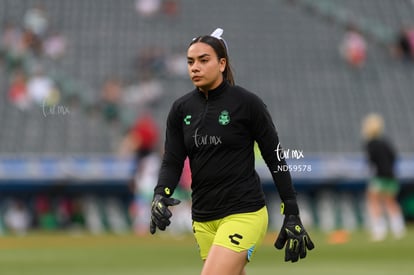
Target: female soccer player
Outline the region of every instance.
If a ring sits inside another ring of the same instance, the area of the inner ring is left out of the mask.
[[[164,230],[170,223],[171,213],[167,206],[177,205],[179,201],[171,197],[178,182],[185,158],[189,157],[192,176],[192,208],[193,230],[204,264],[201,275],[233,274],[238,275],[245,274],[244,267],[250,261],[266,232],[268,224],[268,215],[264,196],[259,177],[254,168],[254,141],[258,144],[263,157],[269,168],[282,200],[282,212],[285,216],[283,226],[274,246],[281,250],[286,244],[285,261],[295,262],[306,256],[306,250],[315,248],[301,222],[295,192],[288,169],[282,169],[287,165],[283,158],[278,157],[277,150],[279,143],[278,136],[270,115],[261,99],[254,94],[234,84],[233,74],[230,66],[226,42],[221,37],[223,30],[218,29],[210,35],[200,36],[192,40],[187,51],[188,73],[196,88],[173,103],[167,121],[165,151],[152,204],[152,218],[150,226],[151,233],[155,233],[156,229]]]
[[[395,164],[397,156],[395,150],[389,141],[383,136],[384,126],[384,122],[382,116],[378,114],[373,113],[366,116],[362,123],[362,133],[365,140],[365,150],[369,164],[372,168],[374,174],[368,184],[367,193],[367,203],[370,222],[371,237],[373,241],[380,241],[384,240],[387,234],[387,220],[389,220],[391,231],[396,239],[402,238],[405,234],[406,229],[402,212],[396,197],[399,191],[400,187],[394,173]],[[385,218],[388,214],[388,219]]]

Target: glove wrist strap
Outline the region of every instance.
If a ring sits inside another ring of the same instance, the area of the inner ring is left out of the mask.
[[[168,187],[156,187],[154,191],[154,196],[157,195],[161,195],[163,197],[167,197],[167,198],[171,196],[172,194],[172,192],[170,188]]]
[[[281,214],[286,215],[299,215],[299,211],[298,206],[296,200],[287,200],[281,203]]]

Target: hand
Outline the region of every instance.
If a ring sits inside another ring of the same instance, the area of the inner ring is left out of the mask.
[[[280,232],[274,244],[277,249],[282,249],[286,244],[285,253],[285,261],[297,262],[299,258],[305,258],[307,253],[306,249],[311,250],[314,248],[314,245],[305,229],[304,228],[301,222],[299,215],[286,215]]]
[[[156,232],[156,228],[160,229],[160,230],[164,231],[169,224],[170,226],[170,219],[172,215],[171,211],[168,208],[168,206],[173,206],[177,205],[182,201],[172,198],[168,198],[158,194],[156,194],[153,199],[151,209],[150,233],[153,234]]]

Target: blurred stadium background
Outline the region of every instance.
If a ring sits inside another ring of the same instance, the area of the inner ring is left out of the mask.
[[[127,130],[144,110],[151,110],[162,131],[172,101],[193,88],[186,75],[185,51],[192,38],[201,34],[208,34],[217,27],[223,27],[238,84],[260,95],[273,115],[283,147],[304,153],[302,157],[288,159],[288,163],[312,171],[292,171],[305,221],[312,226],[327,231],[343,228],[352,230],[364,227],[364,190],[368,173],[362,150],[360,130],[361,119],[369,112],[380,112],[385,119],[387,135],[394,143],[399,153],[398,174],[402,189],[399,197],[407,221],[414,219],[414,94],[414,60],[404,60],[393,54],[399,32],[408,24],[414,24],[414,3],[408,0],[330,0],[268,0],[252,5],[251,1],[122,0],[118,1],[104,0],[0,0],[0,22],[4,23],[0,34],[2,38],[0,85],[1,89],[0,114],[0,235],[13,233],[5,224],[6,213],[10,206],[27,208],[31,217],[29,229],[55,230],[76,224],[89,230],[128,231],[131,223],[128,213],[132,197],[129,185],[132,175],[131,159],[118,157],[117,149]],[[362,67],[354,67],[343,60],[339,49],[347,29],[351,24],[361,31],[367,43],[367,57]],[[26,84],[40,74],[44,90],[35,88],[31,100],[21,100],[18,79],[20,72],[26,77]],[[278,206],[277,197],[264,164],[258,159],[258,168],[272,207]],[[30,28],[36,34],[24,32],[25,44],[7,48],[3,42]],[[118,91],[104,95],[105,82],[112,79],[118,80]],[[70,219],[60,212],[70,204]],[[44,11],[46,20],[32,9],[37,7]],[[280,221],[273,218],[271,228],[276,229]]]

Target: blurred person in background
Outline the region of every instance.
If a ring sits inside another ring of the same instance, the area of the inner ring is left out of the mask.
[[[120,108],[122,97],[122,92],[123,88],[122,83],[117,77],[108,77],[104,82],[101,89],[100,109],[105,120],[109,122],[115,122],[119,121],[120,117],[121,107]]]
[[[392,50],[392,54],[396,57],[401,59],[401,60],[410,62],[414,61],[414,27],[410,26],[406,26],[401,29],[396,38],[395,44],[393,45]]]
[[[42,5],[38,4],[40,5],[35,5],[27,10],[26,11],[23,17],[23,24],[24,28],[32,33],[41,40],[46,34],[48,29],[49,24],[49,20],[48,15],[46,8]]]
[[[2,32],[0,40],[0,61],[2,61],[3,65],[9,73],[19,69],[23,69],[25,60],[28,54],[28,46],[24,38],[23,32],[19,26],[12,22],[6,22],[3,26]]]
[[[67,38],[60,32],[56,30],[46,37],[44,42],[43,45],[43,52],[45,56],[50,58],[53,60],[58,60],[62,58],[65,55],[67,47]]]
[[[178,0],[164,0],[162,4],[162,11],[164,15],[171,19],[174,19],[178,17],[180,13],[180,4]]]
[[[124,156],[132,154],[134,159],[133,184],[133,192],[135,196],[134,200],[131,206],[131,213],[134,232],[139,236],[148,234],[148,224],[150,221],[150,204],[152,197],[152,193],[158,178],[158,172],[160,165],[159,139],[159,131],[157,123],[150,112],[147,111],[140,115],[134,124],[123,139],[120,148],[120,154]]]
[[[32,53],[38,56],[43,55],[43,43],[48,30],[49,23],[48,14],[46,8],[42,5],[38,4],[31,7],[31,8],[27,9],[23,17],[23,22],[22,22],[24,33],[24,38],[26,42]]]
[[[41,65],[37,65],[34,70],[34,73],[29,76],[27,83],[27,93],[31,102],[40,106],[49,106],[57,104],[60,100],[60,94],[55,82],[47,73]]]
[[[172,53],[167,56],[165,63],[167,76],[172,77],[182,78],[186,78],[186,80],[188,76],[187,69],[187,65],[185,62],[186,57],[186,53],[185,52],[177,51],[173,51]]]
[[[23,39],[24,43],[26,46],[30,55],[30,57],[42,57],[43,53],[43,41],[40,37],[36,35],[31,31],[27,29],[23,29]]]
[[[353,68],[362,68],[366,62],[367,52],[367,45],[365,37],[361,33],[355,26],[349,25],[346,30],[345,34],[340,44],[339,50],[340,54],[347,64],[348,64]]]
[[[135,9],[139,15],[143,17],[148,18],[155,16],[160,11],[162,4],[161,0],[135,0]]]
[[[11,199],[8,203],[4,215],[4,220],[6,228],[11,232],[18,235],[23,235],[27,234],[31,226],[32,218],[29,210],[22,200],[15,198],[17,199]]]
[[[172,197],[181,176],[186,157],[188,156],[192,178],[192,210],[193,230],[203,264],[201,275],[231,274],[238,275],[245,274],[245,265],[250,261],[265,235],[268,227],[268,214],[260,179],[254,168],[254,141],[257,141],[282,200],[282,212],[285,216],[281,231],[275,243],[275,248],[282,249],[286,244],[285,261],[295,262],[305,257],[308,249],[313,249],[314,246],[301,222],[295,192],[288,169],[277,169],[287,165],[284,158],[279,158],[275,152],[279,146],[279,139],[270,115],[261,99],[254,94],[234,84],[226,43],[222,37],[223,29],[217,29],[210,35],[200,36],[193,39],[187,50],[188,73],[196,88],[174,102],[167,118],[165,151],[152,203],[150,230],[153,235],[157,229],[164,231],[169,224],[172,213],[167,207],[177,205],[180,201]]]
[[[34,198],[34,206],[35,222],[37,226],[41,229],[48,230],[54,230],[58,228],[58,223],[56,214],[54,209],[53,200],[53,196],[49,193],[43,193],[37,194]]]
[[[153,108],[160,100],[163,93],[163,87],[159,79],[147,72],[141,72],[140,78],[138,82],[133,84],[127,85],[123,91],[122,104],[124,108],[135,110],[140,110],[149,108]]]
[[[11,77],[8,91],[8,95],[9,101],[13,104],[19,109],[23,111],[27,110],[30,106],[30,100],[27,93],[27,81],[25,73],[21,70],[17,70],[13,72]]]
[[[163,47],[155,46],[150,46],[139,50],[138,54],[134,62],[134,71],[138,71],[142,75],[144,75],[144,78],[151,78],[164,75],[166,67],[166,55],[165,51]]]
[[[383,135],[384,129],[384,122],[382,116],[375,113],[366,116],[362,122],[362,134],[365,140],[365,149],[368,161],[373,172],[373,176],[368,183],[367,192],[367,204],[370,224],[369,225],[372,241],[381,241],[385,239],[387,234],[387,214],[391,231],[396,239],[401,239],[405,234],[405,225],[402,211],[396,197],[401,187],[396,179],[394,170],[397,157],[396,152],[392,145]]]

